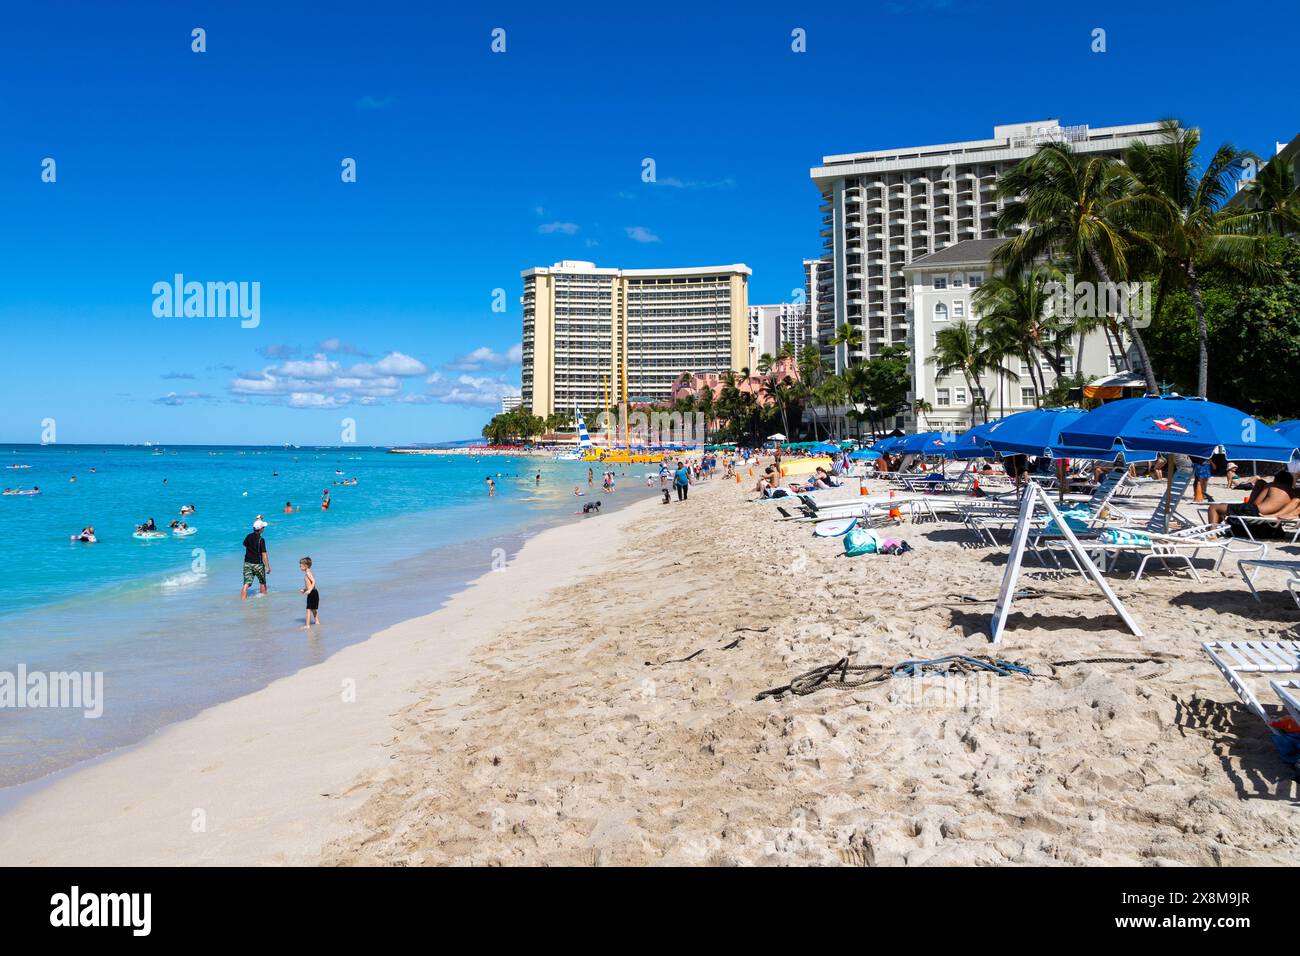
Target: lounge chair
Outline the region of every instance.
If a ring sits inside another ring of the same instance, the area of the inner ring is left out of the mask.
[[[1282,570],[1290,572],[1285,585],[1288,592],[1300,608],[1300,560],[1265,560],[1261,559],[1244,559],[1238,561],[1239,570],[1253,597],[1259,602],[1260,598],[1254,582],[1254,578],[1260,569]]]
[[[928,496],[918,495],[901,496],[893,498],[850,498],[830,503],[820,502],[805,495],[800,495],[799,515],[788,513],[784,507],[779,509],[787,518],[806,521],[818,521],[843,518],[871,516],[882,510],[887,515],[892,508],[907,510],[914,519],[919,515],[938,520],[938,516]]]
[[[1300,673],[1300,641],[1286,640],[1282,641],[1218,641],[1202,643],[1203,648],[1245,705],[1266,723],[1273,719],[1242,678],[1241,674],[1271,674]],[[1293,697],[1289,703],[1284,695],[1283,700],[1289,712],[1295,702]],[[1289,691],[1295,684],[1294,680],[1282,684]],[[1272,686],[1276,689],[1279,685],[1275,681]],[[1293,711],[1292,716],[1300,719]]]
[[[1300,724],[1300,680],[1293,679],[1286,681],[1270,681],[1271,686],[1278,695],[1286,711],[1296,722]]]
[[[1115,521],[1097,522],[1085,532],[1076,532],[1076,536],[1086,538],[1085,545],[1092,559],[1103,572],[1123,553],[1141,557],[1135,579],[1140,580],[1149,562],[1156,561],[1168,568],[1173,564],[1182,564],[1198,583],[1202,580],[1193,562],[1205,550],[1216,552],[1215,570],[1219,570],[1225,558],[1233,554],[1251,554],[1261,559],[1266,552],[1266,546],[1253,544],[1235,547],[1226,526],[1197,525],[1177,514],[1177,507],[1191,481],[1191,470],[1181,469],[1175,472],[1167,497],[1163,495],[1142,528],[1124,526],[1124,522],[1133,520],[1131,515],[1113,514]],[[1166,531],[1170,516],[1175,516],[1188,527],[1172,532]],[[1035,548],[1060,539],[1041,536],[1033,542]]]
[[[1224,523],[1242,527],[1247,539],[1253,541],[1258,540],[1252,530],[1261,528],[1274,527],[1280,532],[1280,537],[1284,539],[1290,533],[1290,544],[1296,544],[1300,537],[1300,519],[1296,518],[1281,519],[1270,516],[1257,516],[1229,515]],[[1278,540],[1276,539],[1262,539],[1266,540]]]
[[[997,542],[993,530],[1014,527],[1019,517],[1019,502],[1002,500],[974,500],[961,504],[958,509],[965,524],[979,540],[996,546]],[[1127,474],[1126,468],[1116,468],[1109,472],[1084,504],[1089,514],[1088,523],[1090,527],[1107,517],[1112,499],[1125,482]],[[1041,533],[1030,542],[1035,550],[1046,535]],[[1068,510],[1081,510],[1077,504]],[[1050,535],[1056,539],[1060,535]]]

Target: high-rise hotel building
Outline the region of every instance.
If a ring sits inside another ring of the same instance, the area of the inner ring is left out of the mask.
[[[588,414],[623,401],[631,403],[669,400],[673,383],[684,372],[722,372],[748,365],[748,279],[752,271],[744,264],[676,269],[600,269],[592,262],[568,260],[523,271],[522,401],[537,416],[578,408]]]
[[[851,356],[855,360],[871,357],[886,345],[909,343],[909,287],[903,271],[913,261],[966,240],[995,238],[994,219],[1003,204],[994,197],[999,175],[1049,141],[1066,140],[1080,153],[1117,154],[1135,141],[1158,141],[1158,122],[1109,127],[1063,126],[1056,119],[1037,122],[995,126],[992,139],[825,156],[809,173],[821,196],[823,255],[818,269],[808,271],[810,285],[816,279],[816,294],[808,296],[817,309],[815,325],[824,353],[838,371],[850,360],[846,347],[831,348],[828,341],[845,322],[862,329],[862,344]]]

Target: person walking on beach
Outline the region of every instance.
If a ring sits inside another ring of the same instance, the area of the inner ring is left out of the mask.
[[[319,606],[319,595],[315,576],[312,570],[312,560],[309,556],[300,559],[299,566],[304,575],[304,584],[300,592],[306,594],[306,616],[304,629],[308,629],[314,624],[319,624],[318,610]]]
[[[678,501],[684,501],[688,499],[689,487],[691,479],[689,470],[685,462],[679,461],[677,470],[675,476],[675,482]]]
[[[266,577],[270,572],[267,548],[262,533],[267,524],[259,519],[254,521],[252,531],[243,540],[245,552],[243,567],[243,585],[241,589],[241,600],[246,600],[249,589],[255,579],[259,582],[260,594],[267,594]]]

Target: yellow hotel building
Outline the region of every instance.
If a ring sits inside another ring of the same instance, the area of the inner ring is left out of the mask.
[[[522,402],[538,417],[577,408],[590,416],[610,404],[661,401],[670,398],[672,383],[684,372],[722,372],[748,365],[748,279],[752,271],[744,264],[676,269],[602,269],[587,261],[565,260],[550,266],[523,270]]]

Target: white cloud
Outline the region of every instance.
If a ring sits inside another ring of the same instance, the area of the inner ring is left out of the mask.
[[[654,183],[658,185],[681,189],[709,189],[732,188],[735,184],[734,178],[728,177],[720,180],[708,181],[684,180],[677,177],[659,177]]]
[[[294,392],[289,395],[288,403],[292,408],[325,409],[340,407],[350,404],[350,398],[347,394],[337,395],[328,395],[317,392]]]
[[[170,392],[165,396],[155,399],[153,403],[171,406],[179,406],[184,405],[187,401],[204,400],[209,400],[213,397],[206,393],[190,391],[182,393]]]
[[[379,375],[405,377],[413,377],[427,374],[428,368],[420,361],[406,354],[393,350],[372,366],[358,365],[353,367],[352,374],[364,375],[363,368]]]
[[[553,222],[540,224],[537,229],[538,233],[543,234],[561,233],[567,235],[572,235],[579,231],[580,227],[576,223],[555,221],[557,222]]]
[[[499,406],[503,397],[521,394],[519,387],[504,381],[500,378],[481,377],[462,374],[451,381],[440,376],[437,382],[431,382],[430,396],[443,403],[482,407]]]
[[[630,226],[625,229],[627,236],[637,242],[644,243],[650,243],[659,242],[660,238],[642,226]]]
[[[487,347],[480,347],[447,363],[446,368],[457,371],[478,371],[484,368],[504,368],[522,364],[522,343],[517,343],[502,353],[498,353]]]
[[[351,355],[368,356],[368,354],[353,344],[342,342],[337,336],[323,341],[317,346],[317,350],[321,352],[351,354]]]
[[[321,353],[308,360],[292,360],[269,366],[257,372],[245,373],[232,379],[227,389],[234,395],[283,399],[293,408],[329,408],[349,404],[356,398],[361,404],[375,404],[384,399],[391,399],[402,395],[402,378],[424,375],[429,371],[423,362],[403,353],[392,351],[375,364],[359,363],[347,368]]]

